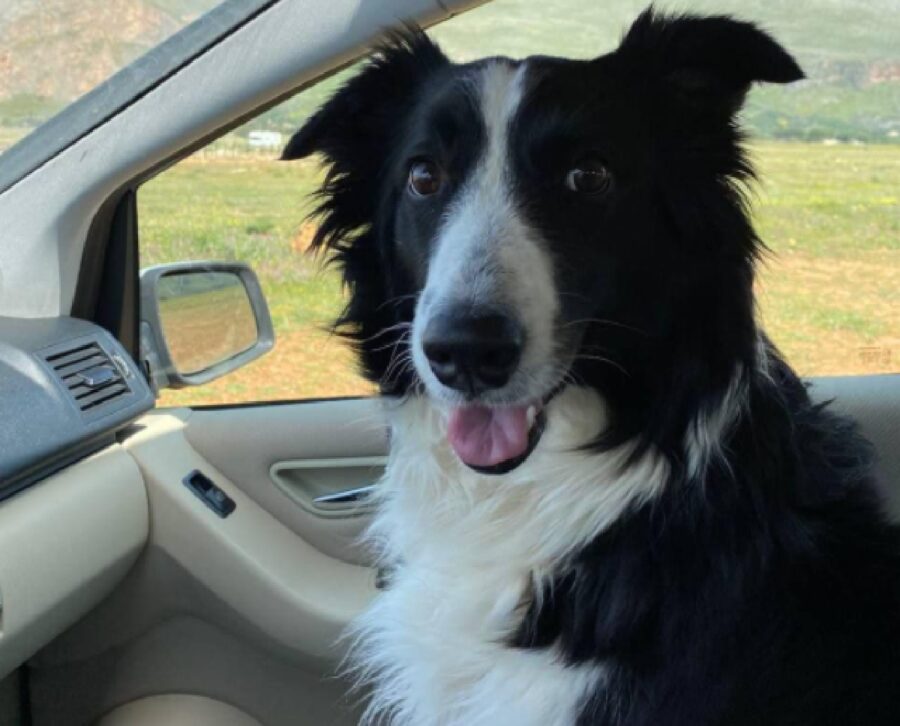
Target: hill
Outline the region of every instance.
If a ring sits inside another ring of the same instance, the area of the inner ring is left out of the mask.
[[[797,56],[809,79],[787,87],[763,87],[753,90],[745,111],[745,122],[757,135],[772,138],[863,140],[900,143],[900,0],[661,0],[655,4],[661,10],[725,13],[756,21],[772,32]],[[219,0],[0,0],[0,126],[32,127],[215,4]],[[432,33],[453,59],[466,60],[484,55],[522,55],[543,54],[589,57],[611,50],[634,17],[648,4],[648,0],[496,0],[435,28]],[[270,128],[288,133],[329,94],[346,73],[318,85],[266,114],[243,129]]]
[[[4,0],[0,5],[0,124],[12,126],[30,126],[43,120],[56,109],[75,99],[160,42],[211,6],[217,4],[217,0]]]

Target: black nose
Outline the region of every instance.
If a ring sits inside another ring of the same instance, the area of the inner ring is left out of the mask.
[[[519,362],[525,338],[520,325],[509,316],[500,314],[462,314],[448,313],[437,316],[430,321],[423,335],[423,350],[436,377],[444,385],[472,395],[494,388],[499,388],[506,384]]]

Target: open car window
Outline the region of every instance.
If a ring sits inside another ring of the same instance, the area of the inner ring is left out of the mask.
[[[854,9],[854,35],[844,32],[848,10],[824,2],[811,25],[807,6],[760,4],[752,8],[732,0],[687,0],[677,5],[684,10],[729,12],[758,21],[796,51],[809,79],[792,85],[753,88],[742,118],[761,181],[751,194],[757,228],[770,251],[761,265],[757,288],[764,327],[803,375],[811,376],[891,372],[900,369],[900,335],[895,314],[900,286],[900,240],[896,212],[900,173],[900,123],[895,113],[900,97],[892,44],[882,15],[867,9]],[[244,369],[201,388],[164,392],[161,404],[216,404],[368,394],[375,389],[359,376],[347,346],[327,330],[344,303],[338,274],[309,251],[317,220],[305,218],[314,205],[309,195],[322,178],[317,159],[288,164],[277,160],[289,137],[354,70],[350,69],[270,109],[145,183],[138,192],[142,265],[201,258],[225,259],[249,263],[259,275],[271,307],[277,340],[274,352]],[[490,54],[552,54],[588,58],[612,49],[635,12],[631,2],[597,4],[569,0],[537,4],[523,0],[496,0],[429,31],[451,58],[460,62]]]

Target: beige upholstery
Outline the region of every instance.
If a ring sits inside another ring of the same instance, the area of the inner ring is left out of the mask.
[[[118,445],[114,445],[64,470],[0,504],[0,679],[19,666],[43,646],[76,622],[105,598],[123,578],[136,560],[148,537],[148,510],[145,486],[135,461]]]
[[[133,701],[115,709],[100,720],[96,726],[262,726],[259,722],[243,712],[225,703],[201,696],[174,694],[167,694],[148,697]]]

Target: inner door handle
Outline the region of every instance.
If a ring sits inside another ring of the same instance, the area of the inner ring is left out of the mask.
[[[325,511],[335,511],[366,504],[377,488],[375,484],[364,486],[321,495],[314,498],[313,501],[314,506]]]
[[[313,459],[282,461],[273,465],[270,470],[272,481],[291,499],[300,506],[315,515],[328,518],[337,518],[358,516],[370,512],[376,486],[383,473],[386,462],[385,456],[371,456],[324,459]]]

